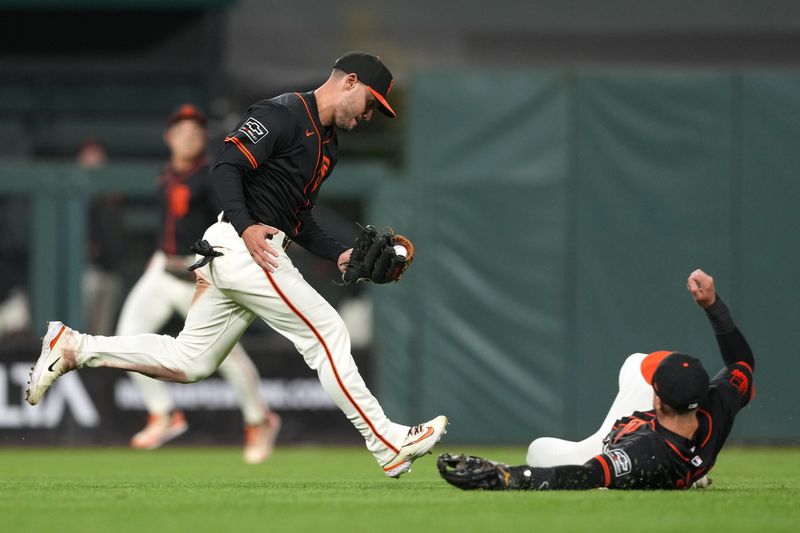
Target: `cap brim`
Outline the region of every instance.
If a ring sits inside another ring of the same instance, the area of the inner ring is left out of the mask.
[[[381,112],[385,115],[391,118],[395,118],[396,114],[383,96],[368,85],[367,86],[378,102],[379,103],[378,107]]]

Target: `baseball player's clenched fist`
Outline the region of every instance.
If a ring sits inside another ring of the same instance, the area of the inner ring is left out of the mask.
[[[705,309],[712,305],[716,299],[715,287],[713,278],[699,268],[690,274],[687,281],[687,287],[689,291],[698,305]]]
[[[259,224],[254,224],[245,229],[242,235],[242,238],[253,260],[261,267],[268,272],[274,272],[278,265],[276,258],[280,255],[275,249],[271,247],[267,240],[268,236],[277,234],[279,230],[273,227]]]

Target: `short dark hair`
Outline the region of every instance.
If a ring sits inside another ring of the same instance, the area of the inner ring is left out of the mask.
[[[685,409],[673,407],[662,400],[661,404],[662,406],[661,410],[668,415],[683,415],[695,412],[698,408],[690,409]]]

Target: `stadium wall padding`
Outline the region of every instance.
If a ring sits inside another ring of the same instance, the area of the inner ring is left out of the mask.
[[[757,360],[755,399],[732,432],[739,441],[791,441],[800,438],[788,377],[800,373],[793,327],[799,317],[798,236],[800,186],[800,73],[792,71],[599,70],[442,72],[422,74],[415,79],[409,95],[408,174],[373,192],[369,221],[392,224],[417,243],[416,261],[399,286],[375,287],[378,388],[386,410],[396,419],[414,423],[444,412],[452,419],[448,439],[454,442],[525,442],[542,435],[580,439],[596,431],[616,393],[618,370],[628,353],[668,349],[698,355],[712,375],[722,365],[711,329],[685,289],[686,275],[701,266],[717,278],[719,290],[750,342]]]

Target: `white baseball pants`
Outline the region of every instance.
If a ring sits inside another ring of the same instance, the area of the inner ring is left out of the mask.
[[[195,283],[177,278],[165,270],[167,258],[163,252],[157,251],[152,257],[144,273],[134,286],[124,303],[115,335],[122,336],[159,332],[174,313],[186,318],[195,290]],[[241,345],[237,343],[219,367],[219,373],[231,384],[237,395],[245,424],[254,425],[263,423],[268,406],[261,397],[259,375],[256,367]],[[175,408],[167,386],[163,383],[138,373],[130,373],[130,377],[139,389],[149,413],[163,415],[169,413]]]
[[[655,366],[667,352],[656,352],[652,354],[634,353],[626,359],[619,372],[619,391],[609,411],[597,432],[583,440],[578,442],[548,437],[538,438],[529,445],[526,461],[529,466],[540,467],[549,467],[561,465],[581,465],[603,451],[603,441],[611,429],[615,421],[636,411],[645,411],[653,409],[653,389],[645,376],[649,374],[650,379]]]
[[[197,271],[198,283],[183,331],[176,338],[153,334],[119,337],[100,337],[80,335],[75,349],[78,366],[121,368],[172,381],[191,382],[205,378],[217,368],[252,321],[258,316],[292,342],[312,369],[316,370],[323,387],[332,399],[364,437],[367,447],[381,464],[393,458],[401,446],[410,428],[390,422],[362,379],[350,352],[350,339],[343,322],[334,308],[307,283],[280,246],[285,237],[283,233],[276,234],[269,243],[279,252],[277,270],[268,274],[253,261],[242,240],[229,223],[217,222],[206,231],[204,238],[223,255]]]

